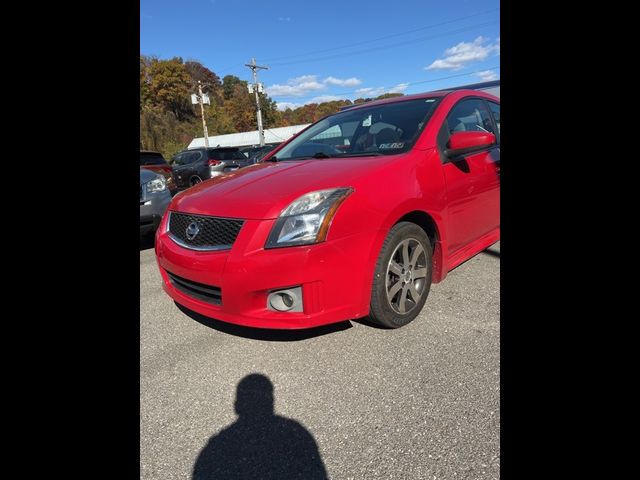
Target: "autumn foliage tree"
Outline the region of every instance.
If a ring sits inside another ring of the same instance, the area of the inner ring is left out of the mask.
[[[202,81],[204,91],[208,94],[211,104],[205,106],[205,117],[210,136],[256,129],[256,110],[254,96],[248,92],[247,82],[229,74],[221,81],[219,76],[195,60],[184,61],[178,57],[166,60],[140,55],[140,126],[141,148],[160,151],[167,159],[187,146],[194,137],[202,136],[202,128],[199,105],[191,105],[191,94],[197,92],[197,82]],[[261,106],[265,128],[273,128],[282,125],[282,117],[275,102],[264,94],[260,94]]]

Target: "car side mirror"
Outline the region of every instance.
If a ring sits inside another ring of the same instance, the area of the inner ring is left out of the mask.
[[[496,144],[496,138],[494,134],[489,132],[475,131],[464,131],[462,132],[456,132],[451,135],[447,144],[447,148],[444,153],[448,157],[453,157],[468,154],[477,151],[485,149],[490,146]]]

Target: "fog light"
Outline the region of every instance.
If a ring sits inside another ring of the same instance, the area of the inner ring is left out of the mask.
[[[301,287],[279,290],[269,293],[267,300],[267,305],[268,309],[283,312],[303,312],[303,307]]]

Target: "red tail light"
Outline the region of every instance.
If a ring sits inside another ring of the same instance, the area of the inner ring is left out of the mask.
[[[167,173],[171,174],[172,172],[172,168],[169,166],[166,166],[162,167],[162,170]]]
[[[208,162],[208,166],[216,166],[222,163],[221,161],[217,160],[209,160]]]

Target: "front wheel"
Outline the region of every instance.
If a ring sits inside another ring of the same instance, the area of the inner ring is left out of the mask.
[[[432,249],[430,241],[424,230],[414,223],[406,222],[400,222],[391,229],[383,245],[375,268],[370,307],[370,317],[377,323],[390,328],[397,328],[407,324],[417,317],[425,303],[430,289],[432,274]]]

